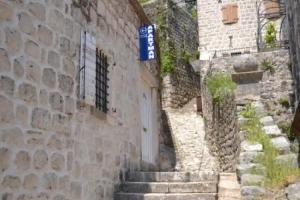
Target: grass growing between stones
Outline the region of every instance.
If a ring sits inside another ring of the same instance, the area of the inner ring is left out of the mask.
[[[296,181],[300,176],[300,171],[298,168],[294,168],[291,161],[284,163],[280,163],[276,162],[276,158],[279,154],[278,150],[274,147],[270,139],[264,132],[262,128],[262,124],[260,123],[259,118],[256,113],[254,108],[251,106],[247,106],[245,110],[241,113],[243,117],[247,118],[247,122],[241,128],[247,132],[247,139],[252,143],[258,143],[262,144],[263,148],[264,154],[257,157],[256,162],[263,165],[266,169],[266,175],[264,185],[269,188],[281,188],[286,186]],[[252,173],[256,174],[255,169]]]

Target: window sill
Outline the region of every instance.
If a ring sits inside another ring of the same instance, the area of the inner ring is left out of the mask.
[[[77,106],[78,110],[85,110],[89,112],[89,114],[90,114],[97,118],[98,119],[102,120],[106,120],[107,118],[107,114],[103,112],[98,109],[93,105],[87,104],[84,100],[80,100],[77,102]]]

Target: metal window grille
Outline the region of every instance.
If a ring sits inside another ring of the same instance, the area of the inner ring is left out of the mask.
[[[104,112],[105,113],[107,113],[108,109],[108,87],[109,89],[108,83],[109,79],[108,78],[108,72],[109,74],[108,67],[108,61],[107,57],[102,51],[97,48],[96,51],[96,100],[95,105],[96,103],[96,108]]]

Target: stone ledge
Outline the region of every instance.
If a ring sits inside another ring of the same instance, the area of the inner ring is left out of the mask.
[[[251,72],[234,73],[232,75],[232,80],[238,84],[256,83],[257,83],[262,80],[263,76],[263,71],[253,71]]]

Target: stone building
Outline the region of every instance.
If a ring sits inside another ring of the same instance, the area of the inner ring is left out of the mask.
[[[257,52],[258,48],[265,48],[264,39],[264,35],[267,25],[264,26],[264,23],[274,23],[277,33],[277,40],[279,41],[284,40],[285,32],[280,30],[285,30],[282,24],[286,24],[285,16],[284,2],[268,0],[244,0],[240,1],[236,0],[213,0],[215,1],[198,0],[198,8],[199,44],[200,52],[206,52],[213,56],[224,56],[233,55],[251,52]]]
[[[138,53],[138,28],[143,24],[150,24],[136,0],[111,1],[107,0],[90,1],[72,0],[35,0],[15,1],[0,0],[0,172],[0,198],[4,200],[13,199],[89,199],[113,199],[114,188],[123,178],[126,171],[154,168],[158,165],[158,141],[160,129],[160,119],[159,68],[156,61],[140,63]]]

